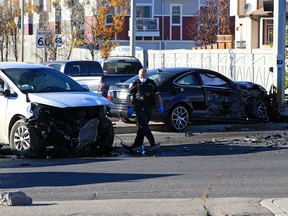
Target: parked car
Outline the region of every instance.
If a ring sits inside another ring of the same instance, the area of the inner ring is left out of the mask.
[[[266,90],[261,86],[255,83],[249,82],[235,82],[217,72],[205,69],[193,68],[186,68],[176,67],[174,68],[165,68],[155,69],[148,71],[148,76],[155,81],[160,91],[163,100],[165,111],[163,115],[159,115],[158,109],[153,110],[152,121],[156,121],[165,122],[169,129],[176,131],[181,131],[185,129],[190,122],[195,121],[205,122],[214,121],[218,122],[260,121],[267,121],[269,117],[268,110],[268,96]],[[113,116],[121,118],[125,122],[130,122],[136,119],[127,118],[127,110],[126,99],[129,86],[134,80],[138,79],[138,75],[122,83],[118,83],[114,85],[110,86],[107,97],[114,105],[112,111]]]
[[[103,70],[99,62],[95,61],[91,61],[85,60],[86,61],[78,60],[57,60],[53,61],[43,62],[42,64],[53,68],[60,71],[69,76],[75,80],[83,86],[86,86],[89,90],[94,92],[99,93],[100,85],[101,84],[103,75],[104,75]]]
[[[46,155],[47,147],[53,148],[56,152],[67,155],[77,154],[86,150],[107,152],[111,151],[114,138],[114,134],[112,122],[106,116],[106,111],[112,103],[102,96],[87,90],[78,83],[63,73],[49,67],[42,65],[10,62],[2,63],[0,65],[0,129],[0,146],[9,144],[13,153],[19,157],[42,157]]]
[[[106,97],[108,92],[109,86],[119,82],[123,82],[132,77],[136,75],[143,66],[139,59],[132,57],[126,56],[122,57],[118,56],[116,57],[110,57],[106,59],[98,59],[98,61],[101,65],[103,69],[104,75],[102,78],[101,83],[100,91],[103,96]]]

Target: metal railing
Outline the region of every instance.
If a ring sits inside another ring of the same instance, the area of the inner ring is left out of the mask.
[[[136,21],[136,31],[159,31],[159,19],[157,18],[137,18]]]

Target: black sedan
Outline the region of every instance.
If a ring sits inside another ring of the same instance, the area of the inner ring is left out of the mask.
[[[159,115],[159,113],[156,106],[151,121],[157,121],[164,122],[170,130],[177,131],[181,131],[185,129],[189,123],[193,121],[202,122],[207,122],[211,121],[218,122],[230,122],[263,121],[267,121],[269,116],[268,113],[268,96],[266,90],[260,85],[250,82],[235,82],[217,72],[205,69],[193,68],[184,68],[177,67],[173,68],[165,68],[155,69],[148,71],[149,78],[154,80],[158,87],[163,100],[165,111],[163,115]],[[118,83],[114,85],[110,86],[107,97],[114,105],[111,111],[114,117],[119,117],[125,122],[130,122],[134,120],[127,117],[127,109],[126,98],[130,83],[139,78],[137,75],[123,83]]]

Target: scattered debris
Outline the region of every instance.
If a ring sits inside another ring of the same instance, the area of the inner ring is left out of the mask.
[[[20,191],[13,191],[11,192],[4,192],[1,194],[0,195],[0,204],[6,206],[22,206],[31,205],[32,203],[32,198],[26,195],[24,192]]]
[[[185,137],[189,137],[199,135],[200,133],[186,132],[185,135]]]
[[[265,139],[269,139],[282,138],[282,135],[274,133],[266,137],[265,138]]]

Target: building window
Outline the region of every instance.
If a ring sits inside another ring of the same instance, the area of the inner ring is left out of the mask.
[[[152,18],[152,7],[148,5],[139,5],[141,6],[136,6],[136,17],[139,18]]]
[[[180,25],[181,23],[181,6],[179,5],[172,5],[172,10],[171,8],[172,14],[172,24],[176,25]]]
[[[270,47],[273,43],[273,19],[264,19],[263,22],[263,45],[270,45]]]
[[[112,7],[111,7],[106,18],[105,23],[107,25],[111,25],[109,24],[113,23],[113,16],[115,13],[115,9]]]

